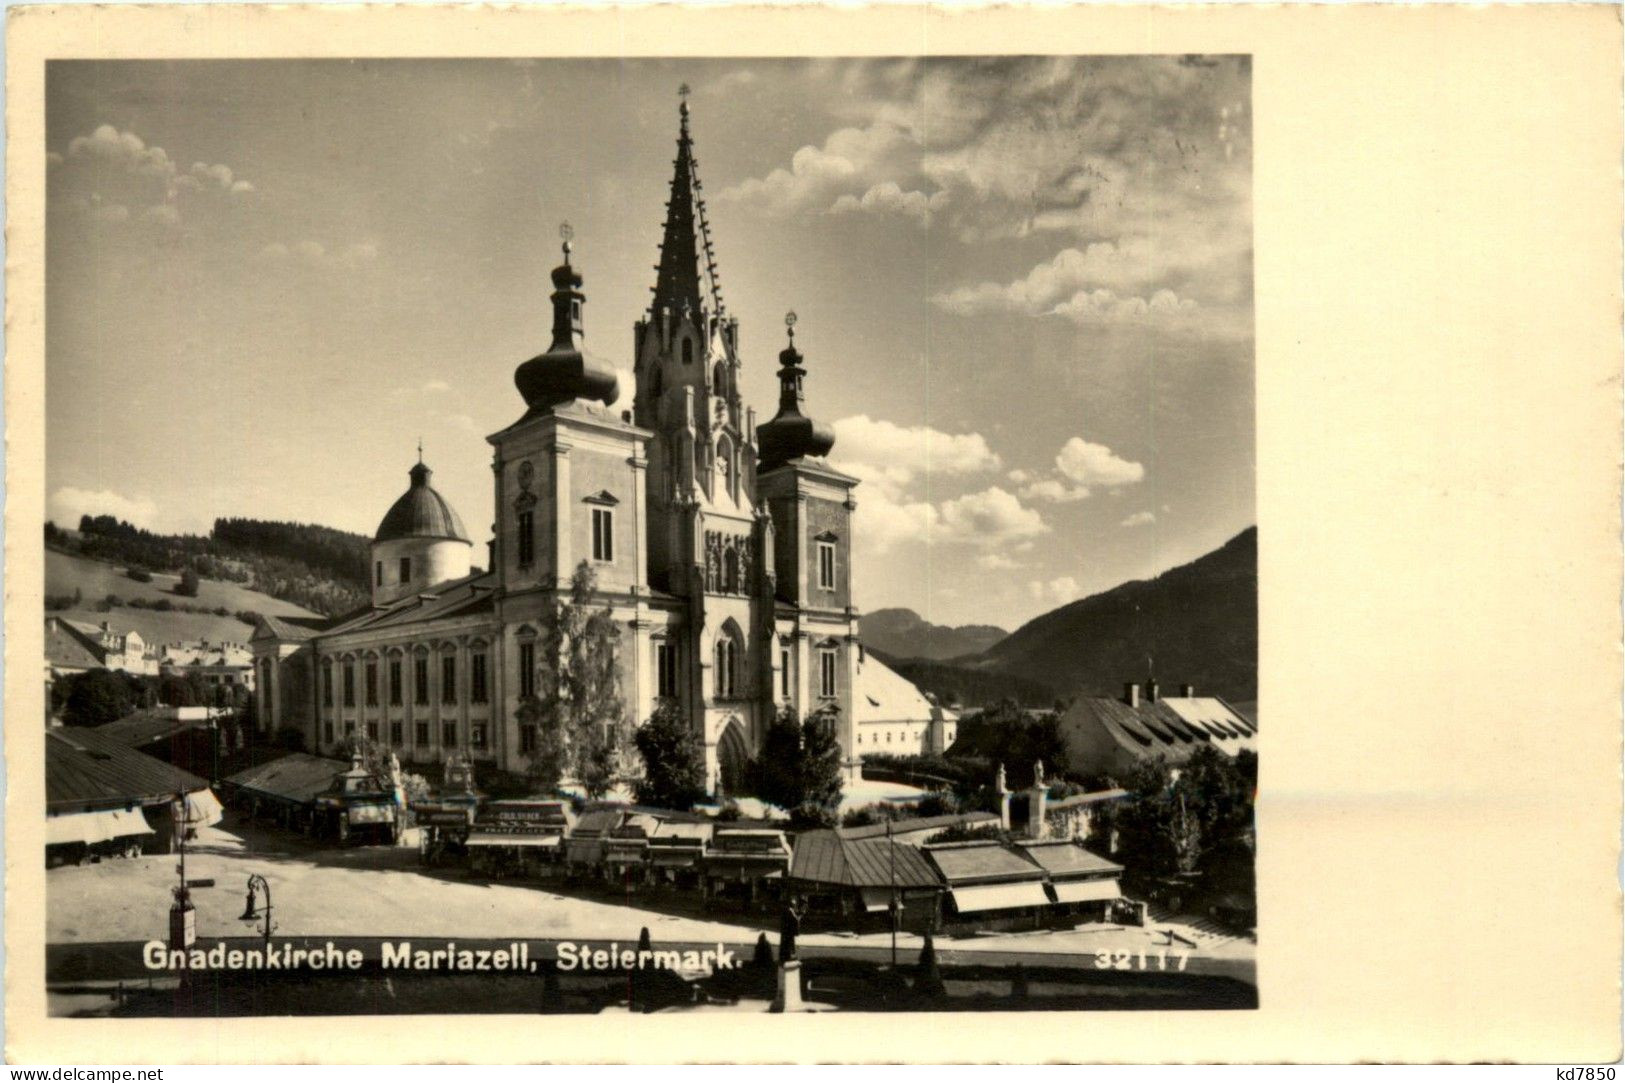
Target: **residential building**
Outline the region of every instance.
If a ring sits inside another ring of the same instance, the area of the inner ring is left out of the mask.
[[[1211,747],[1232,758],[1242,751],[1256,751],[1257,728],[1219,697],[1198,697],[1190,685],[1181,686],[1180,695],[1162,697],[1154,680],[1144,684],[1128,683],[1121,697],[1079,697],[1061,716],[1060,727],[1071,769],[1076,775],[1121,777],[1141,761],[1160,756],[1173,764],[1184,761],[1198,748]]]

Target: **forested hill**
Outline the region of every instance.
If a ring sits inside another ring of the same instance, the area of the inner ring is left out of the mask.
[[[1166,688],[1189,682],[1199,693],[1216,694],[1238,702],[1256,699],[1258,639],[1257,596],[1257,529],[1249,527],[1219,549],[1149,580],[1128,582],[1105,592],[1072,603],[1032,620],[980,655],[953,660],[956,664],[1045,682],[1066,698],[1078,694],[1117,694],[1125,681],[1145,679],[1149,659]]]
[[[177,573],[189,567],[202,577],[236,583],[323,614],[336,615],[366,603],[369,593],[367,572],[370,538],[317,525],[236,518],[216,520],[209,535],[166,535],[150,532],[108,515],[82,517],[75,532],[47,522],[44,535],[47,547],[139,570]]]

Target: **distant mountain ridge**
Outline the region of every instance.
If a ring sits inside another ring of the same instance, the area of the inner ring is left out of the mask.
[[[1045,683],[1064,696],[1117,694],[1125,681],[1145,679],[1149,658],[1164,689],[1189,683],[1201,694],[1219,695],[1234,702],[1256,700],[1258,640],[1257,597],[1257,528],[1250,526],[1217,550],[1148,580],[1133,581],[1059,608],[1034,619],[979,654],[951,659],[952,666],[991,670]]]
[[[860,635],[865,645],[896,659],[923,659],[937,661],[985,652],[1009,634],[1005,629],[988,625],[969,625],[953,627],[930,623],[909,608],[886,608],[863,614]]]

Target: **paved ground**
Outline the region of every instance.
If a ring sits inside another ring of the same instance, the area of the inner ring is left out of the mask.
[[[331,849],[267,826],[238,824],[230,815],[226,823],[205,830],[186,856],[188,879],[213,878],[217,886],[193,891],[200,939],[252,936],[257,928],[241,921],[248,874],[259,873],[271,883],[277,937],[348,937],[635,941],[644,926],[656,940],[751,944],[763,930],[776,942],[776,919],[699,913],[687,898],[658,900],[520,882],[489,882],[469,877],[459,869],[435,870],[419,866],[415,847]],[[176,882],[176,857],[168,854],[48,871],[48,942],[53,948],[166,939],[170,891]],[[1097,952],[1138,953],[1168,947],[1171,929],[1176,950],[1190,950],[1208,964],[1251,966],[1253,938],[1216,938],[1177,920],[1142,929],[1092,925],[1066,932],[993,935],[939,943],[939,949],[975,953],[987,961],[1036,955],[1077,955],[1077,965],[1092,965]],[[808,948],[857,949],[863,955],[890,949],[888,934],[845,935],[813,933],[800,938]],[[921,939],[907,934],[898,937],[899,953],[916,956]]]

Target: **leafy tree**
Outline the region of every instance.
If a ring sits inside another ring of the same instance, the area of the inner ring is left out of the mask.
[[[189,597],[195,597],[199,594],[200,583],[198,574],[194,568],[189,566],[182,569],[179,580],[175,590],[177,594]]]
[[[644,764],[643,778],[637,784],[637,799],[641,803],[664,808],[687,809],[706,796],[706,778],[703,746],[683,711],[675,703],[663,702],[636,734],[635,742]]]
[[[636,771],[630,756],[632,745],[621,688],[620,632],[610,607],[595,608],[596,573],[584,559],[573,573],[568,601],[555,598],[545,623],[546,631],[537,663],[535,709],[526,713],[538,727],[539,744],[553,743],[557,750],[532,759],[544,775],[553,772],[549,760],[558,760],[559,774],[570,773],[591,797],[599,797],[612,786],[617,775]]]
[[[1233,760],[1206,746],[1195,751],[1189,759],[1175,768],[1160,757],[1137,765],[1123,781],[1135,798],[1110,814],[1119,838],[1119,852],[1127,865],[1155,874],[1190,873],[1222,852],[1250,843],[1257,758],[1247,752]]]
[[[64,724],[76,726],[98,726],[126,716],[136,708],[138,701],[136,692],[138,685],[123,674],[104,669],[91,669],[72,678],[72,687],[68,690],[63,707]]]
[[[830,706],[800,722],[793,707],[786,705],[778,713],[764,736],[762,752],[747,768],[747,779],[755,796],[766,802],[821,824],[833,821],[833,810],[838,806],[842,792],[841,755],[837,735],[838,708]]]

